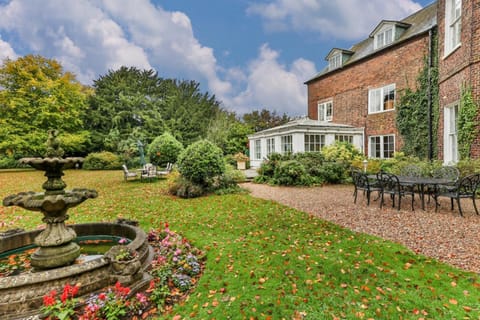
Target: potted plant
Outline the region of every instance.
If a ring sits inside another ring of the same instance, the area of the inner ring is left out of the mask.
[[[240,170],[246,170],[246,164],[249,159],[249,157],[244,154],[240,152],[236,154],[232,157],[237,161],[237,169]]]
[[[141,265],[136,252],[127,246],[121,245],[116,245],[111,248],[104,256],[110,261],[112,273],[114,277],[118,281],[123,284],[128,284],[138,276]]]

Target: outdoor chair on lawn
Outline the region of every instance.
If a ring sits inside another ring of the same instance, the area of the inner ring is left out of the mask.
[[[157,178],[156,170],[156,166],[150,163],[146,163],[148,164],[145,164],[141,175],[141,179],[145,179],[150,182],[155,178]]]
[[[122,168],[124,172],[124,180],[126,181],[129,179],[127,178],[132,178],[136,179],[138,176],[136,172],[130,172],[125,164],[124,165],[123,163]]]
[[[385,194],[389,195],[392,201],[392,207],[395,207],[395,201],[398,196],[398,205],[397,209],[400,210],[401,206],[401,199],[407,196],[411,196],[411,207],[414,211],[414,190],[408,187],[406,188],[400,184],[398,177],[396,175],[384,172],[380,172],[377,174],[377,178],[380,183],[381,187],[380,198],[380,207],[381,209],[384,203],[384,198]]]
[[[379,185],[376,181],[371,181],[366,173],[364,173],[359,170],[352,169],[351,174],[352,172],[352,177],[354,185],[354,203],[356,203],[358,192],[359,190],[363,192],[367,199],[367,205],[371,204],[370,203],[371,192],[376,192],[380,193],[381,189]]]
[[[450,188],[442,190],[439,190],[435,197],[446,197],[450,198],[451,204],[451,210],[455,209],[454,208],[454,199],[456,200],[460,215],[463,217],[463,214],[461,206],[461,198],[468,198],[472,199],[473,204],[476,214],[479,215],[475,200],[477,191],[480,185],[480,174],[472,174],[461,179],[457,181],[455,185]],[[435,210],[437,211],[439,204],[437,200]]]
[[[157,176],[159,177],[163,177],[167,175],[172,171],[173,167],[173,163],[169,163],[171,162],[167,163],[165,170],[161,170],[156,172]]]

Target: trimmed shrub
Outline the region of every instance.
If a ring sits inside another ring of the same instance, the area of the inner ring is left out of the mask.
[[[328,146],[323,147],[321,152],[325,159],[325,161],[333,161],[340,162],[338,161],[350,162],[357,159],[363,159],[363,155],[355,146],[350,143],[346,142],[338,142],[338,141],[333,144]]]
[[[208,140],[200,140],[187,147],[185,150],[180,153],[177,163],[180,174],[186,179],[195,184],[208,188],[212,183],[214,177],[221,175],[225,172],[225,163],[222,150]]]
[[[323,154],[319,152],[306,152],[304,153],[299,153],[295,154],[294,158],[301,162],[305,167],[309,175],[313,177],[317,177],[321,175],[321,168],[325,159],[324,158]]]
[[[179,175],[169,186],[169,192],[172,194],[182,198],[193,198],[202,196],[205,192],[205,188],[201,185],[195,183]]]
[[[340,183],[344,181],[348,178],[348,165],[342,162],[325,162],[320,168],[319,166],[318,177],[324,181],[330,183]]]
[[[119,156],[113,153],[109,152],[101,152],[97,153],[92,153],[87,156],[83,164],[83,168],[89,170],[114,170],[121,169],[122,162]]]
[[[9,169],[21,167],[22,167],[26,166],[21,164],[15,158],[11,157],[1,157],[0,160],[0,169]]]
[[[155,138],[148,147],[147,155],[152,163],[161,166],[166,166],[167,163],[176,163],[178,156],[183,150],[183,146],[174,136],[167,132]]]
[[[296,160],[289,160],[287,161],[283,161],[276,167],[274,175],[274,180],[275,184],[286,185],[310,185],[314,182],[308,173],[303,164]]]

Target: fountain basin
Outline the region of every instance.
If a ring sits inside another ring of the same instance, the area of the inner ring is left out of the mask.
[[[153,257],[153,251],[149,245],[146,234],[142,229],[128,224],[118,223],[86,223],[69,225],[79,237],[90,236],[109,236],[122,237],[130,240],[126,247],[135,252],[141,268],[133,277],[127,277],[112,272],[112,265],[113,261],[104,255],[100,255],[77,264],[72,264],[67,266],[12,276],[0,278],[0,319],[19,319],[38,314],[42,305],[43,297],[53,291],[62,292],[64,286],[68,283],[72,285],[80,284],[79,296],[86,296],[91,293],[113,284],[118,281],[129,286],[134,293],[148,284],[150,277],[146,272]],[[34,239],[42,230],[15,233],[0,237],[0,254],[9,251],[34,244]]]

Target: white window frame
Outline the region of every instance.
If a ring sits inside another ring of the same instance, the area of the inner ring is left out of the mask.
[[[275,152],[275,138],[268,138],[266,139],[267,149],[267,156]]]
[[[376,135],[374,136],[369,136],[368,141],[368,150],[369,158],[379,158],[381,159],[392,158],[394,157],[395,147],[395,135]],[[385,150],[385,143],[389,141],[385,141],[386,138],[391,139],[389,138],[393,139],[393,144],[392,149]],[[378,153],[376,148],[377,144],[376,141],[372,141],[373,139],[377,139],[379,140],[378,144],[379,148]]]
[[[375,50],[386,46],[392,43],[393,43],[395,35],[395,30],[394,26],[391,26],[376,34],[375,33],[374,40],[374,48]]]
[[[342,66],[342,54],[340,53],[336,53],[332,55],[329,60],[329,70],[333,70],[338,68]]]
[[[459,161],[458,138],[458,121],[459,107],[457,103],[452,105],[444,107],[444,163],[448,165],[457,163]]]
[[[321,134],[304,133],[304,152],[320,152],[321,150],[325,145],[325,135]]]
[[[261,158],[261,139],[257,139],[255,140],[254,141],[254,159],[256,160],[260,160]]]
[[[353,135],[341,134],[335,134],[335,141],[343,142],[347,142],[353,144]]]
[[[281,153],[284,154],[292,153],[293,151],[293,146],[292,141],[293,143],[292,135],[285,135],[281,136]]]
[[[445,42],[444,46],[445,56],[449,55],[451,53],[461,46],[461,32],[462,0],[446,0],[445,9]]]
[[[318,121],[328,121],[328,122],[332,121],[333,117],[333,102],[331,99],[330,101],[322,102],[323,103],[318,103],[317,107],[318,115]]]
[[[370,89],[368,95],[368,113],[370,114],[389,111],[395,110],[396,88],[395,84],[390,84],[383,87],[378,88]],[[390,97],[393,93],[393,99]]]

